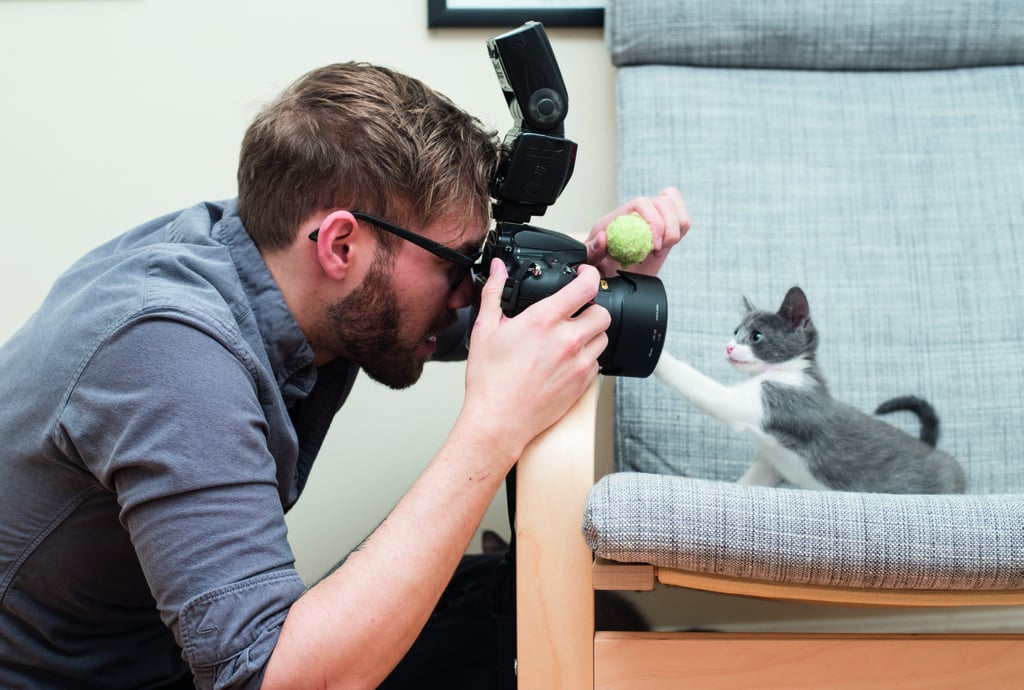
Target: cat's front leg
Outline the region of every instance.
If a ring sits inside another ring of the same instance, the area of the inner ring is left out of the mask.
[[[774,487],[779,485],[782,481],[783,477],[775,468],[772,464],[759,457],[757,457],[748,469],[740,478],[736,483],[744,485]]]
[[[712,379],[664,351],[654,372],[659,380],[680,394],[693,406],[740,431],[760,433],[763,414],[759,383],[752,379],[736,386],[726,386]]]

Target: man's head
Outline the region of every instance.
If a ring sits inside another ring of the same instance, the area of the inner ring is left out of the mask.
[[[303,76],[261,112],[244,137],[238,175],[240,216],[263,253],[320,362],[340,355],[358,363],[375,379],[398,389],[415,383],[435,346],[437,333],[454,320],[455,310],[469,302],[470,290],[462,255],[478,250],[490,212],[489,184],[498,161],[498,137],[441,95],[412,78],[381,67],[358,63],[329,65]],[[314,275],[320,282],[296,283]]]
[[[244,136],[238,170],[239,212],[255,243],[265,252],[284,248],[294,242],[300,225],[313,214],[335,208],[356,209],[398,223],[426,227],[443,217],[464,214],[467,225],[489,217],[489,183],[498,160],[496,133],[486,130],[481,123],[420,81],[387,68],[361,63],[342,63],[315,69],[297,80],[259,114]],[[391,247],[399,240],[381,232],[380,243]]]

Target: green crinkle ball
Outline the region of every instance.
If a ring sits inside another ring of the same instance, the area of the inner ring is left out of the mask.
[[[616,217],[611,221],[606,230],[608,251],[609,255],[625,267],[642,261],[653,250],[653,237],[651,227],[636,211]]]

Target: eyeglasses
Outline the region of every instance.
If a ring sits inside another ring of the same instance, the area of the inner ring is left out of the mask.
[[[466,255],[428,238],[369,214],[356,211],[350,211],[353,216],[414,244],[442,259],[452,263],[457,267],[450,288],[451,292],[459,287],[479,259],[482,252],[478,251],[473,255]],[[308,238],[314,241],[318,239],[319,227],[309,234]]]

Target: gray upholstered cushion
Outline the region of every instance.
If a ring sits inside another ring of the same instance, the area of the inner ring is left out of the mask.
[[[823,2],[819,0],[784,0],[753,2],[746,0],[609,0],[605,11],[608,45],[615,65],[655,63],[737,67],[888,70],[895,69],[923,69],[1020,63],[1024,57],[1024,7],[1011,0],[861,0],[854,2]]]
[[[990,565],[1012,563],[1003,547],[1020,552],[1024,515],[1018,498],[990,494],[1024,494],[1024,78],[1024,66],[881,72],[705,68],[654,64],[622,67],[618,77],[620,198],[653,193],[666,184],[680,187],[693,217],[693,229],[661,272],[669,294],[668,350],[725,384],[742,378],[724,361],[724,347],[740,317],[743,294],[762,307],[777,307],[788,287],[798,284],[806,290],[821,338],[819,361],[836,397],[867,411],[896,394],[918,394],[933,402],[943,425],[939,445],[963,461],[972,497],[863,496],[774,489],[742,489],[732,485],[753,459],[750,441],[696,410],[655,380],[617,378],[616,473],[599,482],[588,504],[584,534],[601,556],[800,582],[815,567],[850,584],[871,582],[882,558],[892,566],[879,582],[892,586],[1007,586],[987,573]],[[644,7],[627,21],[668,25],[694,8],[710,13],[710,2],[613,2],[609,5],[609,41],[613,49],[623,40],[625,7]],[[740,30],[770,12],[757,3],[723,20],[735,3],[725,0],[715,22],[721,36]],[[650,43],[715,43],[692,26],[674,33],[650,29]],[[927,552],[962,555],[931,579],[929,562],[913,560]],[[925,25],[935,18],[921,3],[858,3],[858,7],[911,6]],[[955,18],[998,3],[940,3]],[[973,13],[961,43],[978,27],[999,24],[997,11],[986,19]],[[901,525],[920,525],[939,514],[941,531],[922,533]],[[864,532],[867,524],[896,526],[877,541]],[[1002,4],[1017,17],[1003,20],[1019,28],[1024,4]],[[890,420],[916,434],[917,422],[910,414]],[[810,3],[773,3],[813,15]],[[959,552],[957,540],[975,527],[981,528]],[[875,52],[870,41],[851,51]]]
[[[655,475],[624,473],[606,476],[593,489],[586,508],[585,534],[592,547],[604,557],[625,562],[647,562],[696,572],[789,583],[853,587],[907,589],[1015,589],[1024,587],[1024,531],[1021,524],[1024,511],[1024,495],[978,496],[902,496],[764,488]]]

